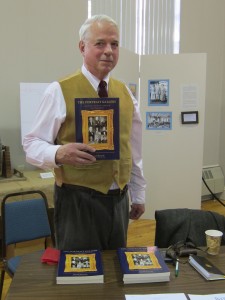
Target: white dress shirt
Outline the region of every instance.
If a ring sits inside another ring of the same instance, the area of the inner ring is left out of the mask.
[[[39,109],[36,115],[30,132],[24,137],[23,144],[27,162],[40,168],[45,169],[50,169],[58,167],[55,161],[56,152],[60,145],[55,145],[54,142],[60,128],[66,117],[66,105],[59,82],[52,82],[47,88],[45,92]],[[142,137],[140,133],[142,130],[142,123],[138,103],[132,94],[128,88],[128,90],[134,104],[134,108],[131,138],[132,160],[132,166],[131,179],[128,185],[132,203],[143,204],[145,201],[145,193],[146,183],[143,175],[142,154]],[[82,72],[92,85],[95,90],[97,91],[99,80],[88,71],[83,64],[82,68]],[[115,182],[111,188],[119,188]],[[109,81],[109,76],[103,79],[108,83]]]

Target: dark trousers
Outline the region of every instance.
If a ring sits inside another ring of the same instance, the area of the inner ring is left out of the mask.
[[[127,189],[123,191],[118,190],[110,192],[106,195],[88,188],[70,185],[64,185],[61,187],[55,186],[55,214],[54,218],[56,238],[56,245],[59,250],[74,250],[97,249],[103,250],[110,249],[115,249],[126,246],[128,225],[129,221],[129,199]]]

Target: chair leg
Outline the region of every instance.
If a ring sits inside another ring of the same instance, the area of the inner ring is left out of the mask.
[[[4,284],[5,271],[3,268],[1,271],[0,287],[0,299],[2,299],[3,286]]]

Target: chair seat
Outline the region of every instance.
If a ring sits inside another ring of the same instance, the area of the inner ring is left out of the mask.
[[[13,274],[15,273],[18,266],[20,262],[22,257],[20,256],[16,256],[11,258],[7,261],[7,266],[10,272]]]

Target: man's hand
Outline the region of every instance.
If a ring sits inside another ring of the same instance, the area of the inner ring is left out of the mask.
[[[135,220],[139,219],[141,215],[145,212],[145,205],[143,204],[134,204],[134,202],[131,206],[130,217],[130,219]]]
[[[88,153],[94,153],[95,149],[92,147],[86,144],[80,143],[70,143],[60,146],[57,151],[55,158],[56,164],[61,164],[74,165],[74,166],[79,165],[85,165],[90,164],[96,161],[96,158],[92,155]]]

